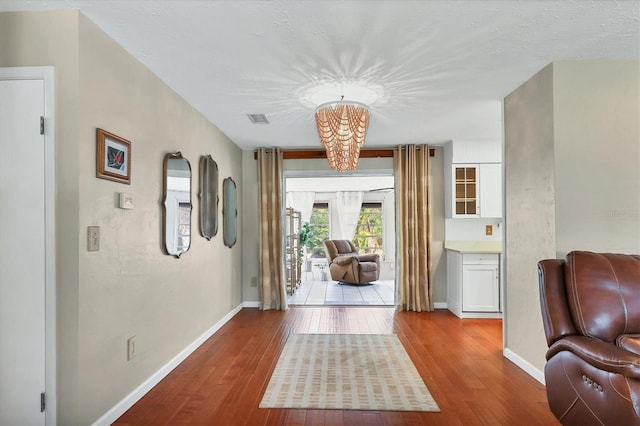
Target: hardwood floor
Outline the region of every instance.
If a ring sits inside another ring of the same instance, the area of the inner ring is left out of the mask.
[[[396,313],[392,307],[294,307],[286,311],[260,311],[256,309],[244,309],[240,312],[128,411],[116,421],[114,425],[494,425],[513,425],[558,424],[548,407],[544,387],[502,356],[502,324],[500,320],[459,319],[446,310],[424,313]],[[259,409],[258,406],[285,341],[291,333],[396,333],[440,408],[441,413],[332,410]]]

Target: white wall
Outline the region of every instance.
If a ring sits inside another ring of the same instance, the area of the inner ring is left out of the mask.
[[[190,250],[179,259],[164,254],[162,240],[162,168],[164,154],[180,149],[196,172],[200,155],[211,154],[218,164],[221,177],[231,176],[238,181],[239,199],[242,195],[241,151],[216,128],[90,21],[76,11],[0,13],[0,66],[54,65],[56,69],[56,172],[57,306],[58,424],[90,424],[241,303],[241,243],[230,249],[223,246],[221,234],[210,242],[198,236],[197,215],[193,215],[194,236]],[[131,186],[96,178],[96,126],[132,141]],[[86,251],[86,232],[89,224],[101,227],[100,252]],[[135,210],[117,209],[117,196],[120,191],[134,195]],[[126,339],[134,335],[137,340],[137,357],[128,363],[126,357]],[[192,190],[194,212],[198,212],[197,183],[194,179]]]
[[[544,367],[546,347],[540,311],[536,262],[546,258],[562,258],[571,250],[583,250],[640,253],[640,97],[640,68],[638,60],[585,60],[553,62],[505,98],[505,227],[506,300],[505,347],[542,372]]]
[[[364,192],[389,188],[393,189],[394,183],[394,178],[390,170],[388,175],[364,176],[350,176],[306,177],[286,177],[285,181],[286,192],[325,192],[348,191],[362,191]]]
[[[502,224],[502,219],[492,218],[475,218],[453,219],[447,218],[445,222],[446,228],[446,239],[449,241],[502,241],[502,236],[501,228]],[[492,225],[492,235],[486,235],[486,225]]]

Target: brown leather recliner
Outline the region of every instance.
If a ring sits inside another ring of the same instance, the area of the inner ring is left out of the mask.
[[[640,255],[606,254],[575,251],[567,255],[566,260],[552,259],[540,261],[538,265],[542,315],[547,342],[549,348],[546,355],[547,362],[544,370],[548,401],[552,412],[563,424],[640,425]]]
[[[336,281],[353,284],[367,284],[378,279],[380,270],[380,259],[378,254],[358,254],[358,250],[350,240],[324,240],[331,278]]]

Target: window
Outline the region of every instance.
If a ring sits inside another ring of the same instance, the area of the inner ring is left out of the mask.
[[[353,240],[354,245],[359,248],[360,253],[372,253],[379,254],[381,258],[384,258],[383,241],[383,215],[382,202],[363,202],[361,209],[358,223]]]
[[[313,246],[311,250],[310,250],[312,258],[325,258],[326,254],[324,245],[324,241],[329,238],[329,204],[326,202],[315,202],[313,206],[311,218],[309,223],[313,236],[312,240]]]

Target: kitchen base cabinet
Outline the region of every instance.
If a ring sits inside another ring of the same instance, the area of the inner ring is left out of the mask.
[[[465,264],[463,260],[462,299],[462,312],[495,312],[499,311],[499,291],[498,263],[494,264]]]
[[[448,284],[447,303],[448,309],[460,318],[501,318],[500,305],[499,254],[491,253],[462,253],[447,249],[447,280]]]

